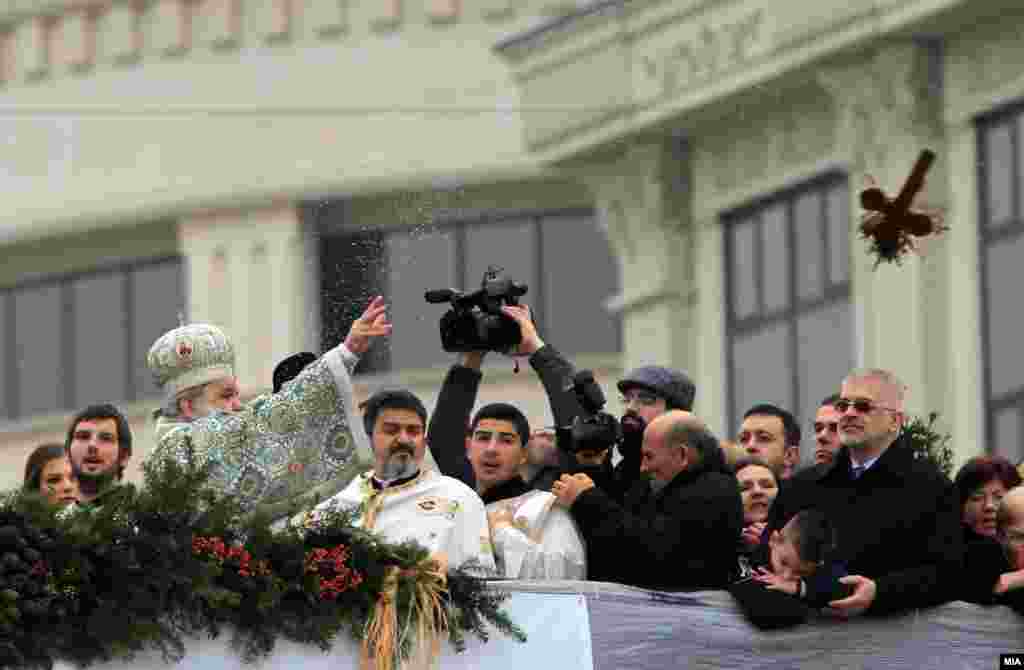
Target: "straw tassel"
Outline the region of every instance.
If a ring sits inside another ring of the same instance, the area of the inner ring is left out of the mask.
[[[366,632],[362,648],[361,667],[365,670],[394,670],[394,660],[406,635],[413,631],[416,639],[413,658],[429,666],[440,657],[441,637],[447,635],[449,624],[443,597],[447,590],[447,570],[445,556],[441,555],[427,559],[411,570],[401,570],[395,566],[387,569],[381,594]],[[407,625],[400,631],[397,615],[396,600],[399,581],[403,577],[410,577],[414,580],[413,595],[409,616],[414,620],[414,631]]]
[[[382,590],[370,620],[362,647],[361,667],[365,670],[393,670],[393,662],[396,649],[398,623],[397,619],[396,600],[398,584],[399,568],[394,566],[387,569]]]

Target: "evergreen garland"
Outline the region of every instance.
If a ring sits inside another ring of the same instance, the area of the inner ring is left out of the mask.
[[[931,460],[948,478],[952,479],[954,466],[954,454],[950,443],[952,437],[948,434],[941,434],[934,429],[934,424],[940,414],[934,412],[930,412],[926,421],[923,417],[915,416],[904,427],[904,432],[908,437],[916,458]]]
[[[413,543],[391,545],[352,525],[352,516],[341,511],[322,515],[314,527],[271,532],[269,519],[247,515],[241,504],[205,487],[209,472],[168,462],[146,463],[142,490],[127,485],[94,508],[57,510],[36,494],[12,491],[0,498],[0,668],[48,668],[59,658],[83,667],[114,660],[131,660],[140,652],[158,651],[167,663],[183,659],[187,639],[205,635],[215,638],[232,629],[231,647],[248,663],[270,655],[278,638],[329,649],[340,634],[362,642],[391,569],[397,568],[396,604],[399,621],[413,621],[418,610],[410,609],[413,590],[430,564],[427,550]],[[447,616],[449,642],[463,652],[467,633],[487,641],[487,624],[522,642],[527,638],[500,607],[508,596],[462,569],[449,572],[442,596]],[[407,658],[414,642],[405,635],[395,649],[395,663]]]

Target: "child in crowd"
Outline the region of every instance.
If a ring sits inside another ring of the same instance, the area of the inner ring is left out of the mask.
[[[775,531],[769,539],[770,557],[770,566],[754,568],[751,578],[765,585],[769,590],[777,590],[799,597],[815,608],[826,607],[828,602],[845,597],[846,587],[838,581],[848,574],[845,564],[835,559],[836,543],[835,529],[823,514],[816,510],[804,510],[795,515],[780,531]]]
[[[827,607],[829,602],[847,597],[852,587],[841,583],[840,579],[848,574],[845,564],[836,557],[837,541],[835,528],[821,512],[816,510],[804,510],[795,515],[780,531],[775,531],[769,539],[769,565],[750,568],[744,565],[739,580],[730,587],[730,591],[737,600],[749,620],[760,628],[778,628],[804,623],[812,611]]]

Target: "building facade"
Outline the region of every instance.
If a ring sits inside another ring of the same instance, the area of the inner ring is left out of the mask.
[[[436,323],[445,309],[422,299],[428,288],[474,288],[489,265],[530,286],[526,297],[546,339],[598,374],[617,412],[613,381],[627,367],[656,361],[688,370],[698,384],[696,410],[718,434],[733,435],[743,409],[759,401],[793,408],[808,433],[814,408],[852,365],[891,367],[909,384],[911,412],[939,412],[960,460],[987,451],[1024,458],[1024,370],[1012,350],[1021,319],[1024,84],[1021,60],[1024,13],[1012,3],[923,0],[785,2],[708,0],[496,1],[161,0],[142,2],[7,2],[0,9],[0,99],[6,142],[0,165],[8,204],[0,218],[0,457],[7,486],[17,484],[27,451],[62,434],[71,413],[90,402],[112,401],[128,409],[137,437],[132,479],[151,445],[150,413],[160,402],[143,363],[151,341],[183,319],[221,324],[237,343],[240,381],[247,396],[267,390],[275,362],[298,350],[321,351],[337,343],[369,297],[383,293],[392,305],[395,334],[360,365],[357,393],[398,385],[412,387],[431,405],[451,355],[442,351]],[[925,146],[939,154],[920,202],[943,211],[951,230],[901,266],[875,267],[856,231],[859,190],[867,173],[895,190]],[[540,425],[551,421],[543,391],[527,365],[517,374],[510,359],[491,355],[480,400],[513,399]]]

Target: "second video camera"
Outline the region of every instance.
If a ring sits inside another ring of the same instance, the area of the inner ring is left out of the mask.
[[[479,351],[492,351],[505,354],[521,343],[521,332],[518,324],[500,310],[505,305],[519,305],[518,299],[527,293],[528,289],[526,285],[501,277],[502,269],[491,266],[484,275],[480,289],[468,294],[451,289],[430,290],[425,293],[425,300],[431,304],[450,303],[452,308],[441,317],[440,332],[443,350],[456,353]]]
[[[574,392],[583,412],[575,418],[571,425],[556,428],[556,444],[560,449],[573,453],[584,451],[600,452],[612,447],[622,439],[622,433],[619,421],[612,415],[602,410],[607,402],[602,390],[594,378],[593,372],[589,370],[582,370],[573,377],[567,389]]]

